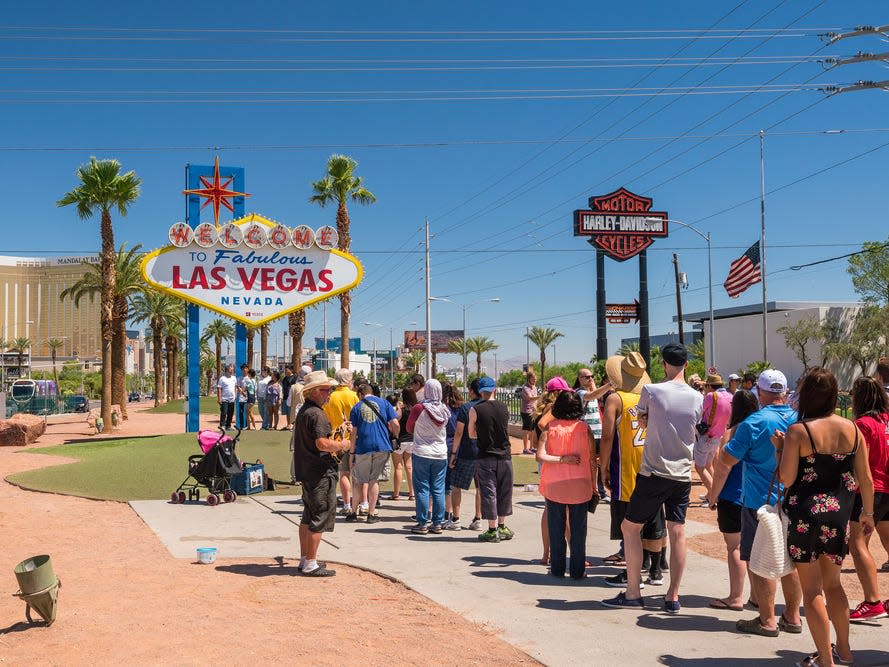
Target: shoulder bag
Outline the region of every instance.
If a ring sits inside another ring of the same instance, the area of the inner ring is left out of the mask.
[[[784,491],[779,492],[777,503],[773,505],[767,503],[760,507],[757,512],[758,523],[751,551],[749,567],[755,574],[768,579],[779,579],[793,572],[794,566],[788,551],[787,540],[789,520],[780,507]],[[769,488],[769,498],[771,497],[772,487],[776,484],[780,467],[780,460]]]

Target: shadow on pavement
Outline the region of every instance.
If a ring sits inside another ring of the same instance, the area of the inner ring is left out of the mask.
[[[275,564],[245,564],[221,565],[214,568],[218,571],[255,577],[280,576],[301,576],[298,567],[298,562],[288,565],[280,562]]]
[[[481,555],[463,557],[462,560],[467,561],[472,567],[478,567],[499,566],[504,567],[514,565],[525,566],[529,565],[534,565],[535,561],[530,561],[526,559],[521,559],[509,557],[504,557]],[[539,566],[539,561],[535,562]]]
[[[785,650],[778,650],[773,658],[765,658],[761,657],[751,658],[717,657],[686,658],[670,655],[664,655],[659,658],[659,663],[671,667],[753,667],[792,664],[806,656],[797,652]],[[889,667],[889,656],[886,651],[870,650],[853,651],[856,667]]]
[[[540,571],[536,572],[524,571],[504,571],[490,570],[488,571],[475,571],[471,572],[472,576],[484,578],[497,578],[510,580],[520,584],[544,586],[567,585],[582,586],[582,582],[577,582],[569,577],[558,578]]]

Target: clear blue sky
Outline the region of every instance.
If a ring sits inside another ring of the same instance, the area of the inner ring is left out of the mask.
[[[793,273],[787,267],[852,251],[865,241],[886,239],[885,186],[889,141],[886,92],[869,91],[830,96],[800,86],[889,78],[882,63],[852,64],[826,71],[813,58],[889,50],[877,36],[848,39],[826,47],[816,33],[889,22],[885,2],[734,1],[728,2],[540,3],[450,3],[446,10],[423,3],[254,3],[211,6],[194,3],[118,3],[113,13],[98,3],[20,3],[5,9],[0,47],[0,124],[3,128],[0,176],[7,209],[3,254],[84,253],[98,249],[98,221],[83,222],[53,202],[74,185],[73,170],[91,155],[117,158],[144,178],[143,194],[127,218],[115,218],[116,240],[152,248],[162,244],[169,225],[183,217],[183,165],[211,163],[217,150],[223,163],[245,166],[249,208],[290,225],[332,223],[335,211],[309,206],[310,182],[320,177],[330,152],[352,154],[379,203],[352,209],[353,250],[367,270],[353,306],[353,334],[388,344],[388,329],[423,328],[422,256],[418,251],[424,217],[430,218],[433,234],[433,294],[467,302],[499,296],[500,304],[474,305],[469,311],[469,335],[490,335],[500,346],[501,369],[525,360],[524,326],[551,325],[563,332],[556,360],[587,359],[595,352],[594,257],[584,240],[572,236],[572,210],[585,207],[587,198],[622,186],[654,198],[655,208],[712,233],[716,308],[759,301],[758,287],[731,301],[721,287],[728,265],[759,236],[759,129],[766,128],[766,186],[768,191],[804,179],[767,197],[769,298],[842,301],[855,299],[843,260]],[[707,309],[706,254],[701,238],[675,227],[670,238],[658,241],[649,252],[652,334],[669,332],[675,307],[671,255],[675,250],[691,284],[683,299],[687,312]],[[607,263],[608,301],[631,301],[637,293],[637,261]],[[440,302],[433,305],[433,328],[460,328],[461,308]],[[632,325],[610,327],[611,349],[639,330]],[[309,313],[309,335],[321,335],[320,311]],[[866,156],[808,179],[813,173],[871,149]],[[330,335],[338,329],[337,307],[327,309]],[[779,92],[745,94],[761,84],[781,87]],[[696,41],[689,32],[715,29]],[[361,326],[366,321],[382,323],[385,330]],[[670,95],[639,95],[664,88]],[[696,139],[719,133],[743,136]]]

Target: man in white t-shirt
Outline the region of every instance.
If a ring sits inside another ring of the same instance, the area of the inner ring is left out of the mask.
[[[263,431],[269,429],[269,421],[268,410],[266,406],[266,398],[267,388],[271,380],[270,368],[266,365],[262,370],[262,376],[257,385],[257,404],[262,423],[261,427]]]
[[[234,412],[234,408],[237,391],[237,380],[233,374],[233,366],[230,364],[225,367],[224,375],[219,378],[217,385],[217,397],[220,408],[220,427],[230,431]]]

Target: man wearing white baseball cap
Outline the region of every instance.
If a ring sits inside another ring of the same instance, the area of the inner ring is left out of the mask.
[[[736,373],[731,373],[728,377],[728,386],[727,390],[730,394],[734,394],[738,389],[740,385],[742,379],[740,375]]]
[[[780,485],[772,492],[772,479],[778,464],[771,438],[777,431],[786,432],[789,425],[797,421],[797,413],[786,404],[787,380],[781,371],[768,369],[760,373],[755,386],[761,408],[736,427],[732,440],[728,442],[719,455],[709,496],[710,509],[716,509],[720,493],[732,467],[740,461],[743,465],[740,559],[749,562],[758,520],[756,511],[763,505],[776,503]],[[781,579],[786,607],[776,623],[775,606],[776,581],[749,572],[759,609],[759,617],[737,621],[736,627],[740,632],[776,638],[780,631],[799,635],[802,631],[800,608],[802,596],[798,575],[795,571]]]

